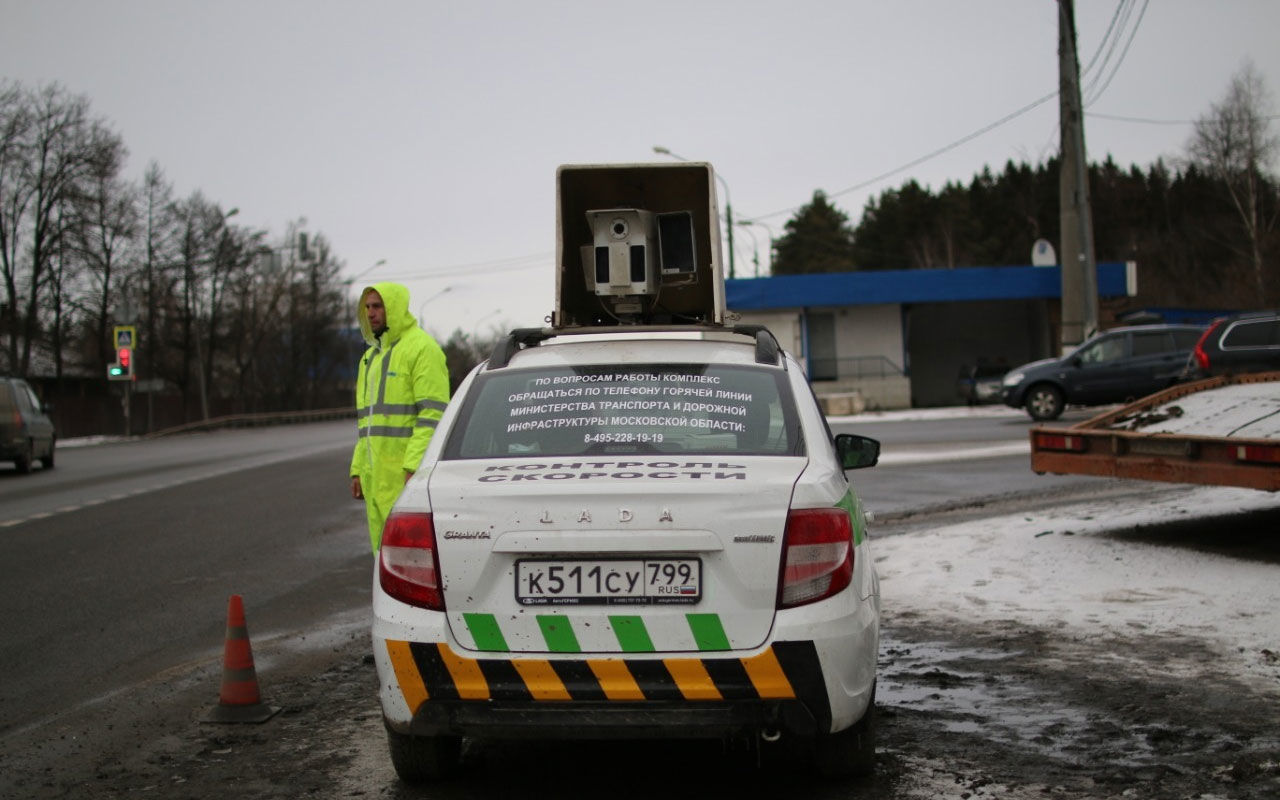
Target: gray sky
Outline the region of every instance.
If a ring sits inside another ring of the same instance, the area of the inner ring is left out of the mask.
[[[713,164],[730,189],[735,218],[759,217],[779,235],[792,210],[823,189],[856,222],[868,198],[911,179],[936,188],[1012,160],[1039,163],[1058,149],[1056,98],[929,160],[847,192],[963,139],[1057,90],[1057,6],[1053,0],[826,0],[619,3],[606,0],[485,1],[331,0],[0,0],[0,75],[34,87],[55,81],[81,95],[122,135],[131,153],[126,176],[138,180],[150,161],[158,162],[181,197],[198,190],[225,208],[239,207],[237,222],[282,236],[287,222],[305,216],[310,230],[325,233],[353,276],[386,259],[360,282],[394,278],[407,284],[430,329],[443,337],[456,328],[484,334],[497,325],[538,325],[553,306],[555,168],[563,163],[659,162],[654,145]],[[1193,120],[1222,98],[1234,73],[1251,58],[1273,95],[1280,91],[1280,3],[1269,0],[1076,0],[1082,67],[1097,52],[1114,17],[1122,35],[1085,76],[1088,155],[1142,166],[1181,154]],[[769,232],[761,226],[736,230],[738,276],[751,275],[754,233],[765,265]]]

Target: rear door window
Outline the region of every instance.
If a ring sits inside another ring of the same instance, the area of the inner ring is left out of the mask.
[[[1276,334],[1280,329],[1280,322],[1269,320],[1260,320],[1256,321],[1243,321],[1235,323],[1227,332],[1223,338],[1221,348],[1226,349],[1252,347],[1265,347],[1278,343]]]
[[[1100,365],[1117,361],[1125,356],[1125,339],[1123,335],[1116,335],[1100,339],[1083,347],[1079,352],[1080,361],[1085,365]]]
[[[28,385],[23,384],[19,388],[18,394],[21,398],[19,402],[28,413],[33,414],[38,414],[41,410],[41,405],[38,398]]]
[[[1173,338],[1168,332],[1161,331],[1157,332],[1142,332],[1134,333],[1132,339],[1133,357],[1158,355],[1176,350]]]
[[[655,365],[600,365],[530,369],[505,369],[480,375],[460,410],[460,418],[442,454],[446,460],[511,457],[670,454],[803,455],[803,447],[795,408],[782,370],[759,367],[699,364]]]

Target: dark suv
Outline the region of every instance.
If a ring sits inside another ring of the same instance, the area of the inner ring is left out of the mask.
[[[1004,379],[1004,403],[1015,408],[1024,408],[1037,422],[1058,418],[1067,404],[1098,405],[1135,399],[1168,387],[1181,379],[1188,358],[1204,331],[1203,327],[1188,325],[1146,325],[1113,329],[1096,335],[1062,358],[1033,362],[1011,370]]]
[[[1196,345],[1187,364],[1187,377],[1196,378],[1227,374],[1280,370],[1280,310],[1243,313],[1216,320],[1205,332]]]
[[[44,407],[26,382],[18,378],[0,377],[0,461],[13,461],[19,474],[29,472],[34,461],[38,459],[46,470],[53,467],[56,436],[55,428]]]

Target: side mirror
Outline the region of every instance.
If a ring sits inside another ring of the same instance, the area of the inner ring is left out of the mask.
[[[843,470],[857,469],[876,466],[880,452],[880,441],[871,438],[854,434],[838,434],[834,440],[835,449]]]

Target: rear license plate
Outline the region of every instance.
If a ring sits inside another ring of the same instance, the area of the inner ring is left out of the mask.
[[[583,604],[625,605],[630,604],[690,604],[698,602],[701,596],[701,560],[694,558],[644,558],[646,559],[518,560],[515,565],[516,599],[521,605]]]

